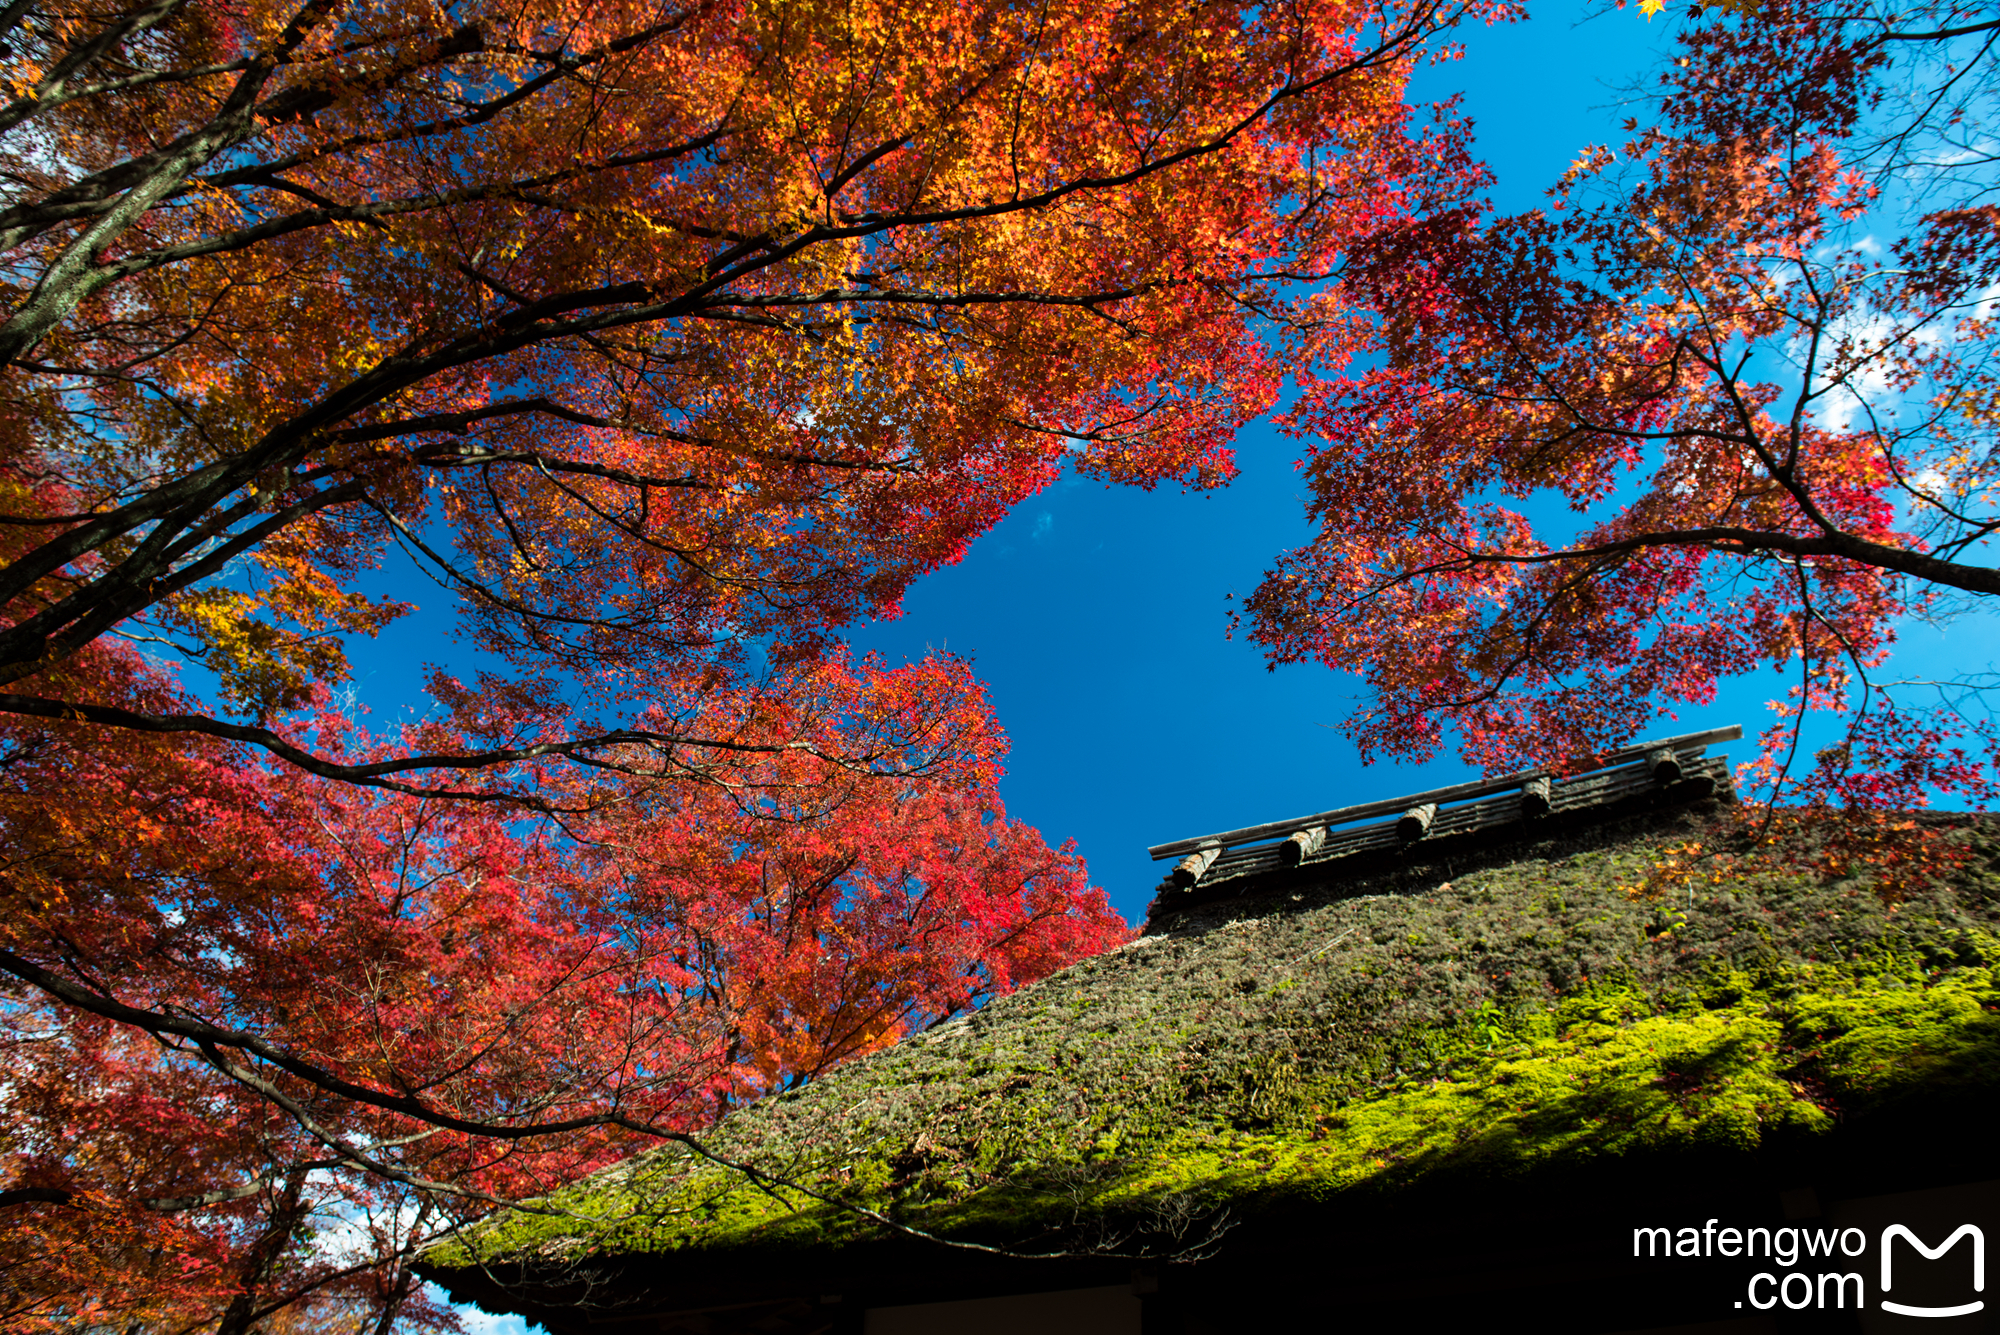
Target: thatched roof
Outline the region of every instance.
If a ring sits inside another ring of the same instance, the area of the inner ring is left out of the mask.
[[[1664,901],[1633,896],[1661,860],[1740,838],[1726,788],[1682,782],[1515,821],[1245,877],[1226,895],[1166,892],[1142,938],[727,1119],[707,1143],[718,1154],[827,1197],[754,1182],[674,1146],[642,1155],[552,1197],[568,1214],[505,1214],[430,1259],[426,1270],[462,1298],[537,1318],[558,1334],[629,1315],[654,1330],[826,1330],[828,1306],[1126,1281],[1138,1254],[1213,1253],[1209,1271],[1261,1276],[1305,1245],[1359,1259],[1343,1300],[1365,1311],[1368,1285],[1396,1282],[1389,1260],[1366,1261],[1371,1237],[1415,1236],[1446,1199],[1460,1228],[1489,1210],[1519,1225],[1523,1182],[1590,1192],[1670,1191],[1691,1180],[1782,1186],[1835,1143],[1858,1174],[1893,1140],[1904,1167],[1939,1147],[1905,1144],[1907,1114],[1920,1096],[1931,1143],[1951,1117],[1983,1118],[2000,1071],[2000,886],[1994,830],[1969,817],[1944,820],[1980,858],[1958,882],[1885,906],[1866,883],[1776,871]],[[961,1245],[948,1249],[841,1206],[840,1202]],[[1030,1261],[966,1247],[1063,1256]]]

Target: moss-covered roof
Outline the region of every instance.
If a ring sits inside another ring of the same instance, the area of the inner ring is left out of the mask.
[[[1325,877],[1160,915],[1147,936],[728,1119],[709,1141],[716,1151],[934,1234],[1021,1251],[1124,1252],[1199,1237],[1221,1211],[1248,1220],[1306,1210],[1351,1212],[1429,1183],[1505,1180],[1648,1155],[1753,1153],[1778,1141],[1810,1141],[1911,1098],[1990,1092],[2000,1071],[2000,899],[1995,830],[1965,817],[1952,832],[1980,855],[1959,882],[1886,906],[1863,879],[1835,883],[1774,871],[1689,900],[1646,902],[1631,895],[1659,859],[1690,844],[1738,838],[1725,808],[1706,802],[1526,828],[1502,846],[1416,845]],[[877,1256],[906,1262],[918,1245],[864,1216],[779,1189],[761,1188],[673,1146],[599,1173],[552,1198],[567,1214],[507,1213],[427,1262],[430,1273],[490,1306],[513,1301],[546,1320],[582,1278],[643,1274],[644,1302],[665,1306],[781,1259],[801,1275],[851,1274]]]

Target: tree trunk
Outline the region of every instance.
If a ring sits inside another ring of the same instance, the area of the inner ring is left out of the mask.
[[[222,1314],[215,1335],[249,1335],[258,1309],[257,1297],[295,1237],[308,1211],[302,1202],[306,1173],[296,1170],[285,1177],[269,1208],[270,1220],[267,1230],[249,1250],[244,1259],[240,1275],[240,1290]]]

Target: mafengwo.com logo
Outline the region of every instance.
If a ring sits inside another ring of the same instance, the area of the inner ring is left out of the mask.
[[[1979,1226],[1965,1222],[1954,1229],[1928,1228],[1929,1235],[1902,1223],[1888,1224],[1872,1235],[1858,1227],[1724,1227],[1713,1217],[1699,1227],[1640,1226],[1633,1230],[1633,1257],[1718,1259],[1765,1264],[1749,1275],[1736,1309],[1805,1311],[1880,1311],[1904,1317],[1941,1319],[1967,1316],[1985,1310],[1985,1234]]]

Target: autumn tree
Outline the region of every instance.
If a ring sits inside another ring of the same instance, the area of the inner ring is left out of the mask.
[[[1214,8],[1170,0],[1064,5],[339,6],[222,8],[174,0],[115,13],[55,6],[9,11],[13,141],[0,237],[12,256],[0,353],[10,387],[0,711],[236,739],[346,782],[520,797],[505,766],[528,751],[590,763],[604,750],[643,740],[670,769],[682,743],[725,740],[699,717],[703,692],[745,670],[747,641],[781,661],[818,652],[842,623],[893,610],[903,590],[1069,462],[1105,480],[1211,486],[1228,476],[1230,432],[1271,404],[1278,372],[1256,329],[1287,279],[1322,273],[1346,240],[1462,187],[1453,141],[1414,126],[1399,91],[1424,42],[1461,14],[1438,3]],[[343,677],[342,636],[366,635],[407,608],[359,593],[355,580],[395,544],[461,596],[477,643],[518,674],[505,722],[484,704],[462,726],[490,742],[346,767],[305,751],[268,724]],[[109,633],[152,636],[202,660],[239,716],[128,716],[93,698],[86,654]],[[629,728],[635,701],[665,708],[665,726]]]
[[[1,8],[0,327],[0,927],[11,1125],[1,1205],[27,1256],[0,1278],[9,1321],[76,1325],[116,1315],[180,1330],[396,1309],[414,1221],[459,1218],[702,1119],[1104,944],[1119,931],[1070,858],[1004,820],[993,787],[999,735],[962,665],[850,662],[836,642],[1070,464],[1110,482],[1212,486],[1228,478],[1230,433],[1272,403],[1282,370],[1262,332],[1302,318],[1288,283],[1323,280],[1354,241],[1459,199],[1473,175],[1452,122],[1428,125],[1402,103],[1408,72],[1454,22],[1507,9],[1427,0],[1198,3],[402,3],[24,0]],[[378,735],[332,707],[348,682],[346,644],[413,610],[368,582],[392,550],[439,581],[491,670],[468,682],[434,671],[429,715]]]
[[[730,787],[588,777],[593,792],[563,792],[561,819],[324,781],[291,767],[251,765],[225,744],[157,736],[105,749],[88,723],[54,723],[7,767],[0,812],[11,896],[24,912],[0,936],[0,962],[37,988],[0,1008],[9,1115],[1,1140],[10,1257],[0,1274],[0,1316],[12,1330],[118,1323],[239,1335],[280,1318],[300,1328],[451,1324],[410,1281],[412,1251],[497,1203],[533,1196],[660,1137],[698,1133],[725,1111],[1118,942],[1127,932],[1075,857],[1007,818],[993,787],[1000,741],[962,664],[874,671],[834,661],[789,684],[788,699],[819,703],[820,718],[743,722],[745,735],[808,736]],[[850,753],[861,729],[924,716],[950,699],[961,735],[982,734],[980,758],[945,778],[863,776],[814,752]],[[330,713],[309,734],[322,753],[357,762],[395,751]],[[127,709],[170,705],[162,682],[135,663]]]
[[[1307,388],[1285,421],[1305,439],[1316,541],[1282,557],[1247,604],[1253,633],[1276,661],[1314,660],[1362,674],[1372,694],[1348,726],[1366,753],[1429,756],[1454,732],[1469,758],[1492,770],[1574,761],[1632,738],[1672,708],[1709,701],[1722,679],[1774,666],[1792,680],[1761,758],[1765,793],[1858,811],[1918,807],[1939,790],[1982,801],[1994,791],[1993,729],[1963,697],[1880,681],[1880,668],[1907,619],[1983,608],[2000,587],[1988,545],[2000,525],[1992,292],[2000,271],[2000,214],[1992,203],[1996,24],[1987,10],[1950,3],[1886,8],[1761,0],[1691,11],[1674,57],[1620,146],[1587,148],[1541,209],[1499,217],[1472,206],[1390,224],[1359,244],[1319,327],[1307,322],[1292,336]],[[1373,309],[1373,369],[1346,373],[1355,306]],[[1840,719],[1834,743],[1793,756],[1809,713]]]

